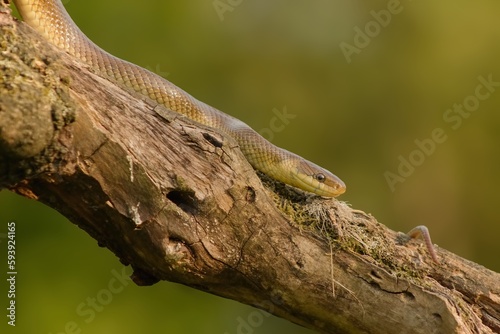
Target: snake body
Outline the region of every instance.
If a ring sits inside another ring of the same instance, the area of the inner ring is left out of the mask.
[[[89,66],[100,75],[122,87],[133,90],[176,112],[180,113],[195,121],[210,127],[215,128],[235,139],[245,157],[254,168],[277,180],[321,196],[334,197],[344,193],[345,185],[339,178],[327,170],[293,153],[273,145],[243,122],[216,109],[196,99],[164,78],[136,65],[118,58],[106,52],[91,41],[75,24],[59,0],[14,0],[15,5],[25,21],[51,43],[70,54]]]

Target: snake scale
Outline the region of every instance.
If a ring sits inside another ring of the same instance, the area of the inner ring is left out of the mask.
[[[218,130],[234,138],[238,144],[240,149],[250,164],[256,169],[277,180],[315,194],[328,197],[335,197],[345,192],[345,184],[336,176],[327,170],[293,153],[272,144],[243,122],[216,109],[196,99],[164,78],[136,65],[118,58],[106,52],[91,41],[75,24],[59,0],[13,0],[23,19],[27,23],[51,43],[70,54],[89,66],[100,75],[120,86],[133,90],[176,112],[182,114],[195,121]]]

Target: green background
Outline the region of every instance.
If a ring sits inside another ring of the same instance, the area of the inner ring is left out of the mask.
[[[272,141],[331,170],[346,182],[349,191],[340,198],[356,208],[370,213],[393,230],[406,231],[421,223],[427,225],[436,244],[493,270],[500,271],[499,220],[497,211],[500,183],[500,86],[455,130],[442,118],[446,111],[474,94],[480,76],[500,83],[500,3],[495,1],[390,1],[306,1],[232,0],[234,8],[218,16],[213,0],[169,1],[160,0],[71,0],[65,2],[67,9],[84,32],[107,51],[161,74],[199,99],[245,121],[257,130],[269,127],[275,108],[297,116],[280,131],[275,132]],[[109,296],[104,291],[123,267],[109,251],[98,247],[95,241],[55,211],[3,190],[0,194],[0,237],[1,259],[4,264],[7,222],[15,221],[17,226],[18,296],[17,326],[13,333],[64,333],[73,320],[82,333],[238,333],[239,320],[265,319],[248,333],[311,333],[306,330],[275,317],[262,317],[256,309],[172,283],[163,282],[152,287],[137,287],[131,283],[114,287],[120,291]],[[385,172],[397,173],[401,158],[417,157],[415,140],[427,140],[435,128],[441,128],[447,136],[419,164],[410,175],[390,189]],[[340,47],[342,41],[353,46],[357,27],[364,31],[367,22],[373,36],[348,62]],[[399,12],[377,31],[372,10],[378,12],[394,4]],[[92,317],[77,311],[80,305],[97,296],[107,303]]]

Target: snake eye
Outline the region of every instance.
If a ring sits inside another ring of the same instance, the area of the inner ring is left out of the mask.
[[[325,182],[326,178],[326,176],[324,174],[320,173],[316,174],[315,173],[314,177],[317,181],[321,183]]]

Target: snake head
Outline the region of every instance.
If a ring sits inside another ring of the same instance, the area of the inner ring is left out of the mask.
[[[335,175],[327,170],[311,162],[302,158],[297,161],[293,169],[292,176],[294,181],[292,185],[304,190],[314,193],[321,196],[330,197],[336,197],[342,194],[346,191],[345,183]]]

